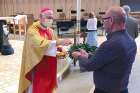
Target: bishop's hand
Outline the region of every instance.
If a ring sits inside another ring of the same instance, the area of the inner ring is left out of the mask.
[[[60,44],[66,46],[67,46],[73,43],[72,42],[70,39],[62,39]]]

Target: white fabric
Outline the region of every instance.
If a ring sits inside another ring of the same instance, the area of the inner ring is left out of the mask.
[[[28,89],[26,93],[32,93],[32,86],[33,88],[32,84],[31,84]]]
[[[46,51],[45,55],[52,56],[56,57],[56,53],[57,49],[56,44],[56,40],[52,40],[51,42],[50,40],[50,44]]]
[[[33,89],[33,84],[31,82],[31,86],[30,84],[27,90],[26,93],[32,93]],[[34,75],[34,68],[32,71],[32,81],[33,83]]]
[[[14,17],[15,24],[18,24],[19,20],[24,17],[25,17],[26,25],[28,23],[27,19],[27,15],[18,15]]]
[[[92,19],[88,19],[87,24],[87,29],[90,30],[97,30],[97,18],[90,18]]]
[[[97,31],[92,31],[94,32],[88,32],[87,35],[87,44],[89,44],[89,46],[98,46],[97,37]]]

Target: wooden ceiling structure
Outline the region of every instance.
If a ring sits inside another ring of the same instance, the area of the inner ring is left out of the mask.
[[[29,14],[33,14],[35,18],[38,18],[39,14],[41,8],[45,7],[49,7],[49,8],[53,9],[55,16],[55,18],[57,18],[59,13],[58,14],[57,9],[62,9],[65,14],[66,14],[66,18],[69,19],[71,15],[71,11],[74,10],[76,10],[76,0],[0,0],[0,16],[6,16],[15,15],[19,13]],[[120,0],[81,0],[81,9],[86,10],[83,12],[95,12],[97,14],[99,12],[103,12],[107,10],[110,6],[119,5],[120,5]]]

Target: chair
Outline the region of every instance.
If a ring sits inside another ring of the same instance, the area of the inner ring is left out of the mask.
[[[32,14],[26,14],[27,16],[28,23],[27,26],[27,30],[30,26],[30,24],[31,26],[34,21],[34,15]]]
[[[24,35],[26,34],[26,17],[22,17],[19,19],[15,19],[14,22],[14,39],[16,36],[16,32],[20,33],[19,34],[19,39],[21,39],[21,35],[23,31]],[[17,23],[16,24],[16,22],[17,22]]]

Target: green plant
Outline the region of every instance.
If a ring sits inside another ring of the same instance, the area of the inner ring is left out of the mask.
[[[72,54],[73,52],[78,50],[79,49],[84,49],[86,52],[91,53],[95,52],[95,51],[97,47],[96,46],[92,46],[92,47],[87,44],[84,43],[83,45],[82,43],[80,44],[70,46],[69,51],[68,49],[69,57],[73,59]]]

